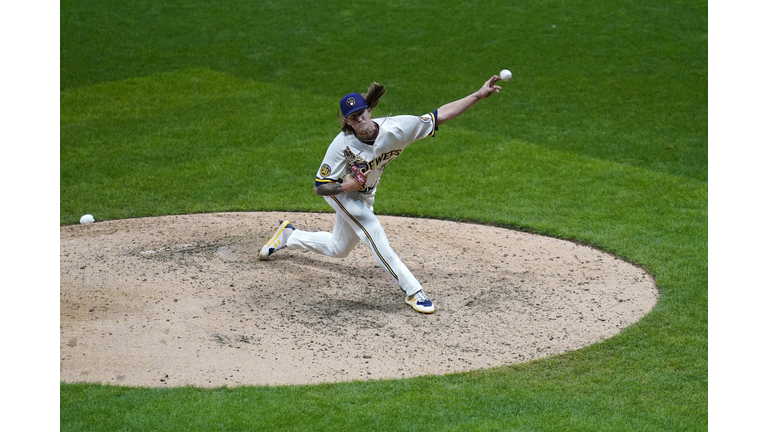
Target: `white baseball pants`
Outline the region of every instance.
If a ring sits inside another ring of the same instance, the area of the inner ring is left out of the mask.
[[[295,229],[289,238],[286,246],[290,249],[298,249],[311,251],[332,257],[342,258],[348,256],[356,244],[361,241],[368,246],[377,262],[393,279],[407,295],[411,296],[422,289],[421,285],[392,249],[380,222],[373,212],[373,198],[355,192],[342,194],[332,197],[324,197],[329,204],[336,210],[336,217],[333,232],[311,232]]]

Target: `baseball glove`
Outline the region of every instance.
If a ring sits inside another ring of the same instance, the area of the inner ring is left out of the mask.
[[[367,180],[365,174],[368,170],[368,162],[359,155],[355,155],[348,147],[343,152],[347,167],[347,173],[343,179],[345,181],[350,178],[352,178],[358,183],[360,190],[364,190]]]

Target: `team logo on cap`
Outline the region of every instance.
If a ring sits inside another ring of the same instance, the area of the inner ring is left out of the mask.
[[[354,107],[356,102],[355,101],[354,97],[349,97],[348,99],[347,97],[346,104],[350,107]]]

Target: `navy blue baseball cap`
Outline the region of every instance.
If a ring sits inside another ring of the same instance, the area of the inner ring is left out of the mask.
[[[349,115],[364,109],[369,107],[368,106],[364,98],[358,93],[352,93],[343,97],[340,101],[340,106],[342,113],[343,117],[347,117]]]

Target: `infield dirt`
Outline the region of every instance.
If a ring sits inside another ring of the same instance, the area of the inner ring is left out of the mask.
[[[272,212],[199,214],[110,221],[60,227],[60,379],[64,382],[93,382],[137,386],[223,386],[299,384],[409,377],[420,375],[443,374],[514,364],[570,351],[610,338],[648,313],[659,298],[653,278],[642,269],[596,249],[561,240],[495,227],[436,220],[379,216],[393,248],[420,281],[437,308],[434,315],[419,314],[404,302],[403,293],[375,262],[369,250],[360,243],[346,259],[333,259],[303,251],[281,250],[264,262],[257,260],[258,251],[281,221],[287,219],[303,230],[331,230],[334,214]]]

